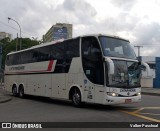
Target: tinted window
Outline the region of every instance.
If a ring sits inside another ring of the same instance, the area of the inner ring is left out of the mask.
[[[71,40],[70,40],[59,43],[52,45],[42,47],[26,51],[9,55],[7,56],[6,63],[8,65],[15,65],[29,63],[39,62],[53,60],[57,60],[57,65],[56,63],[57,68],[57,72],[68,72],[71,62],[72,58],[77,57],[79,57],[79,38]],[[65,70],[66,67],[66,71],[61,71],[64,70]],[[64,69],[62,69],[63,67]]]
[[[75,40],[71,40],[65,41],[65,55],[67,59],[70,59],[74,57],[79,57],[79,39],[73,39]]]
[[[65,61],[65,71],[66,73],[70,71],[69,70],[72,60],[72,58],[77,57],[79,57],[79,37],[78,39],[68,40],[64,42],[65,44],[65,50],[64,55],[65,53],[65,59],[64,57]]]
[[[96,38],[94,37],[85,37],[83,38],[82,39],[82,61],[84,72],[88,79],[92,82],[96,84],[100,84],[103,85],[104,83],[104,69],[103,64],[102,55],[101,51],[100,46]]]
[[[132,59],[136,59],[136,55],[135,55],[134,51],[130,45],[129,41],[121,40],[122,39],[113,38],[104,36],[100,36],[102,37],[99,37],[101,45],[102,45],[103,52],[105,56],[120,57]]]
[[[56,44],[50,48],[50,55],[51,59],[58,60],[60,60],[64,58],[64,43],[59,43],[57,44]]]

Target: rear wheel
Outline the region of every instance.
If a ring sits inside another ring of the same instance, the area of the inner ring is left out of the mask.
[[[80,107],[84,104],[81,102],[81,94],[79,90],[75,88],[72,94],[72,102],[75,107]]]
[[[24,98],[24,89],[22,85],[19,90],[19,97]]]
[[[17,87],[15,86],[13,86],[12,90],[13,96],[17,96]]]

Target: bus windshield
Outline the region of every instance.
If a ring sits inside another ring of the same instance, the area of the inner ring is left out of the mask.
[[[133,49],[132,48],[129,42],[130,41],[127,41],[115,38],[104,36],[100,36],[99,38],[103,51],[104,55],[107,56],[114,57],[127,58],[132,59],[136,59],[136,56]]]
[[[125,87],[140,87],[140,72],[139,63],[137,62],[128,61],[118,60],[113,60],[115,68],[115,72],[114,75],[110,75],[108,80],[108,77],[107,80],[107,86]],[[106,63],[106,71],[107,71],[107,61]],[[106,72],[106,76],[107,76],[107,72]]]

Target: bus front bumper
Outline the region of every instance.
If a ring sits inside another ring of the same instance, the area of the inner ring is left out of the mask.
[[[104,101],[104,105],[108,105],[121,104],[125,104],[136,103],[141,101],[141,95],[137,95],[139,96],[125,97],[120,97],[106,96],[105,100]]]

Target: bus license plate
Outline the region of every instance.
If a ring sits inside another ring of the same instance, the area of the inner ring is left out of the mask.
[[[130,99],[125,99],[125,103],[131,103],[133,101]]]

